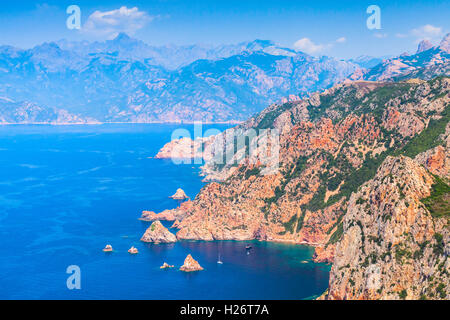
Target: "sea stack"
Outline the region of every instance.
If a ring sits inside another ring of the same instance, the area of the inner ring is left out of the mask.
[[[127,251],[131,254],[137,254],[138,253],[138,249],[133,246]]]
[[[105,252],[112,252],[113,250],[112,246],[108,244],[107,244],[103,250]]]
[[[200,265],[191,255],[189,253],[185,260],[183,265],[180,268],[181,271],[187,272],[200,271],[204,269],[200,266]]]
[[[169,197],[170,198],[175,199],[173,200],[178,200],[182,201],[188,199],[190,199],[189,198],[184,191],[180,188],[178,188],[175,194]]]
[[[144,234],[141,239],[141,241],[145,242],[162,243],[169,243],[176,242],[176,236],[169,231],[168,230],[168,229],[163,226],[160,221],[154,221]]]

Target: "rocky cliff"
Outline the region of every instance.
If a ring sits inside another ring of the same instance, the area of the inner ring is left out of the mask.
[[[253,156],[242,157],[249,145],[234,149],[232,159],[237,161],[223,164],[215,162],[213,157],[203,166],[208,179],[222,181],[209,183],[198,194],[183,220],[178,225],[177,238],[210,240],[223,239],[285,241],[308,244],[316,246],[315,260],[332,262],[344,229],[345,216],[349,209],[351,195],[362,185],[374,177],[377,170],[387,157],[404,155],[415,158],[432,172],[448,172],[448,153],[441,137],[449,120],[449,98],[450,78],[440,77],[429,81],[418,80],[389,83],[360,81],[340,84],[322,93],[312,94],[310,98],[281,105],[274,105],[235,129],[240,134],[246,135],[250,130],[260,130],[273,127],[280,131],[279,171],[264,175],[265,168],[273,164],[248,161]],[[214,139],[225,140],[228,130]]]
[[[223,240],[231,239],[242,240],[256,239],[272,241],[284,241],[315,245],[315,261],[335,262],[331,275],[329,292],[325,297],[331,299],[351,299],[442,298],[448,295],[448,216],[450,212],[448,205],[449,187],[450,77],[442,76],[428,81],[413,79],[396,82],[358,81],[342,83],[320,93],[311,94],[309,98],[279,105],[273,105],[249,120],[212,138],[203,157],[206,161],[203,170],[207,180],[215,181],[208,184],[201,190],[177,226],[179,230],[176,235],[178,239]],[[258,151],[265,135],[251,135],[267,129],[277,130],[279,134],[279,154],[265,162]],[[227,143],[236,137],[247,136],[247,142],[229,147]],[[268,171],[276,165],[277,170]]]
[[[400,156],[386,158],[374,178],[361,186],[350,198],[347,211],[343,220],[343,237],[336,247],[335,259],[330,276],[330,286],[327,299],[447,299],[450,293],[450,260],[448,256],[450,252],[449,205],[450,187],[442,180],[417,162],[407,157]],[[449,173],[449,166],[440,166],[444,169]],[[432,204],[425,200],[433,198]]]
[[[222,183],[211,183],[204,187],[194,201],[187,218],[180,223],[177,237],[181,239],[256,239],[288,241],[318,245],[317,256],[318,260],[329,260],[341,229],[341,221],[346,211],[350,195],[363,183],[373,177],[376,169],[387,156],[401,150],[415,152],[417,141],[426,137],[427,133],[435,134],[434,129],[447,111],[449,100],[449,78],[440,78],[432,81],[406,82],[399,83],[359,82],[335,86],[330,90],[299,102],[270,108],[240,128],[263,128],[272,123],[280,130],[280,169],[277,173],[268,175],[260,174],[265,167],[243,162],[219,166],[213,162],[208,162],[205,167],[210,173],[210,178],[216,180],[223,179]]]

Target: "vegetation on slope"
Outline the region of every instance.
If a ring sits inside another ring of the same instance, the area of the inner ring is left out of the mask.
[[[423,204],[427,207],[433,217],[450,217],[450,186],[437,176],[433,176],[435,177],[435,184],[433,184],[432,189],[430,196],[421,200]]]

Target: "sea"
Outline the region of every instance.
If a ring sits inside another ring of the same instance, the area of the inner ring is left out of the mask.
[[[185,128],[194,138],[194,126],[187,124],[102,124],[98,125],[0,125],[0,299],[275,299],[313,299],[324,292],[328,285],[330,266],[312,262],[313,247],[302,245],[254,241],[250,242],[230,241],[180,241],[173,244],[146,244],[139,240],[150,223],[138,220],[143,210],[159,211],[176,207],[177,203],[168,197],[181,187],[191,198],[195,197],[204,184],[200,175],[200,164],[189,163],[177,164],[171,161],[152,158],[171,137],[174,130]],[[204,267],[203,271],[187,273],[178,270],[189,253]],[[204,129],[226,129],[228,125],[205,125]],[[106,244],[111,244],[115,250],[111,254],[102,251]],[[130,255],[127,251],[133,245],[140,251],[137,255]],[[176,268],[163,270],[159,268],[165,261]],[[245,248],[249,243],[253,247],[249,252]],[[171,223],[163,222],[169,228]],[[217,264],[219,257],[223,264]]]

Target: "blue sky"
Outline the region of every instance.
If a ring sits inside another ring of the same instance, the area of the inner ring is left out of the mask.
[[[23,0],[3,2],[0,7],[0,44],[7,44],[25,48],[41,43],[65,38],[69,40],[103,40],[113,37],[118,31],[124,31],[153,45],[174,44],[225,44],[256,39],[265,39],[272,40],[281,45],[302,50],[317,55],[328,55],[344,58],[366,55],[378,56],[399,54],[405,51],[414,51],[419,40],[427,38],[436,43],[446,33],[450,31],[450,1],[382,1],[376,0],[368,1],[342,0],[338,1],[266,0],[215,1],[211,0],[161,0],[131,1],[60,0],[32,1]],[[66,26],[66,8],[73,3],[81,8],[81,30],[69,30]],[[369,30],[366,25],[367,17],[366,8],[373,3],[381,8],[381,30]]]

